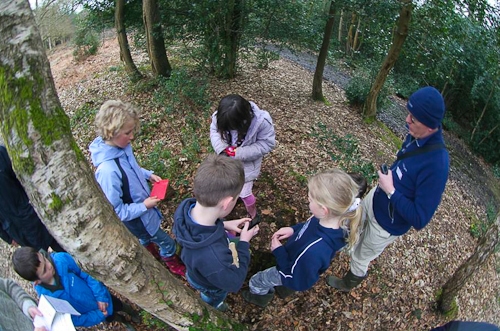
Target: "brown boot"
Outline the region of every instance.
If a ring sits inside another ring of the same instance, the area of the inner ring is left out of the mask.
[[[153,255],[156,260],[161,260],[161,257],[159,253],[158,248],[155,243],[151,242],[144,246],[148,251],[149,252]]]
[[[170,271],[175,274],[185,277],[186,271],[186,267],[177,255],[174,255],[170,257],[163,257],[161,258],[162,260]]]

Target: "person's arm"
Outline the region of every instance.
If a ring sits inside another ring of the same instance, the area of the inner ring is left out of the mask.
[[[397,184],[394,192],[390,200],[391,204],[394,208],[402,217],[405,221],[417,230],[421,229],[429,223],[439,204],[447,181],[447,168],[433,168],[428,167],[416,176],[415,181],[415,195],[413,200],[409,199],[397,190]],[[395,171],[390,171],[387,177],[391,179],[395,175]]]
[[[60,254],[64,254],[66,264],[71,272],[75,274],[85,281],[93,293],[96,301],[101,302],[109,302],[109,292],[105,286],[99,281],[95,279],[81,269],[73,258],[67,253],[57,253]]]
[[[2,221],[0,218],[0,238],[6,242],[7,244],[12,245],[13,239],[3,228],[2,225]]]
[[[121,175],[117,172],[118,170],[111,167],[115,165],[113,161],[113,164],[103,165],[97,169],[95,176],[97,181],[101,187],[108,200],[112,205],[119,218],[123,221],[129,221],[139,217],[147,211],[147,207],[143,202],[126,204],[122,201],[123,192]]]
[[[212,146],[216,154],[220,154],[229,146],[227,142],[223,140],[218,130],[217,126],[217,122],[216,111],[212,116],[212,121],[210,127],[210,138]]]
[[[308,246],[296,259],[291,259],[285,247],[286,246],[280,246],[272,252],[276,259],[277,263],[276,267],[281,276],[282,281],[282,285],[297,291],[303,291],[309,289],[318,281],[321,269],[327,269],[328,265],[323,266],[323,261],[317,257],[322,253],[316,251],[314,245],[318,243],[316,241],[312,246]]]
[[[274,126],[271,121],[270,117],[265,117],[258,128],[257,133],[256,141],[249,145],[241,146],[236,149],[236,153],[235,158],[244,161],[250,161],[255,160],[261,158],[273,150],[275,146],[275,133]]]
[[[11,279],[0,278],[0,290],[8,295],[18,306],[22,310],[25,315],[31,318],[29,311],[31,307],[36,307],[37,305],[33,298],[25,292],[23,288]]]

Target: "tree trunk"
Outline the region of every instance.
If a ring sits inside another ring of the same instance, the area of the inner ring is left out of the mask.
[[[233,7],[228,10],[225,31],[226,41],[229,45],[226,45],[226,62],[227,78],[233,78],[236,76],[236,72],[237,58],[241,36],[241,32],[243,15],[243,0],[235,0],[226,2]]]
[[[322,85],[324,68],[333,31],[334,21],[335,15],[334,0],[332,0],[330,4],[328,20],[325,26],[324,35],[322,45],[318,57],[317,65],[315,71],[313,80],[313,84],[312,95],[313,100],[324,101],[324,97],[322,91]]]
[[[117,32],[117,36],[120,48],[120,55],[121,59],[124,63],[126,71],[128,75],[132,82],[136,82],[142,78],[142,75],[136,66],[133,60],[131,55],[124,22],[124,8],[125,0],[116,0],[115,9],[115,25]]]
[[[172,70],[167,56],[163,35],[158,4],[156,0],[143,0],[143,18],[145,29],[148,53],[149,55],[153,73],[158,76],[170,77],[171,71]]]
[[[340,45],[342,38],[343,25],[344,11],[344,10],[341,10],[340,18],[339,20],[338,41]]]
[[[0,94],[0,106],[1,134],[10,156],[16,173],[38,214],[49,231],[68,252],[82,265],[83,269],[111,288],[178,330],[187,330],[191,327],[202,330],[206,329],[206,322],[216,327],[230,329],[227,317],[202,303],[196,294],[171,274],[144,249],[122,224],[96,182],[91,168],[72,137],[69,121],[60,104],[52,77],[48,60],[27,0],[0,1]]]
[[[398,57],[408,33],[408,31],[412,10],[412,0],[402,0],[402,4],[396,30],[395,31],[393,41],[390,49],[379,72],[378,73],[367,97],[363,112],[364,117],[369,120],[374,119],[377,111],[377,101],[378,95],[383,86],[388,75],[395,63]]]
[[[455,299],[459,292],[463,287],[467,281],[487,260],[494,252],[500,241],[500,213],[496,216],[496,221],[491,225],[486,233],[479,242],[473,255],[458,268],[450,279],[445,284],[442,289],[442,293],[438,299],[438,307],[441,312],[446,313],[453,312],[456,306]]]
[[[494,91],[496,90],[496,86],[493,86],[491,90],[487,100],[484,106],[481,114],[471,134],[470,140],[472,143],[476,130],[477,130],[482,119],[484,115],[490,100],[492,96]]]

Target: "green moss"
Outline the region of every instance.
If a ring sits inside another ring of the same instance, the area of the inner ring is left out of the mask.
[[[18,78],[6,67],[0,67],[0,108],[7,110],[2,113],[2,133],[4,137],[9,136],[11,132],[15,132],[22,142],[17,146],[13,146],[9,152],[13,161],[13,166],[17,172],[32,174],[35,168],[35,164],[32,159],[21,156],[18,150],[22,150],[33,145],[33,142],[29,136],[28,129],[30,122],[40,135],[42,143],[47,146],[66,135],[71,137],[71,132],[68,118],[60,106],[55,107],[50,114],[45,113],[42,108],[39,96],[42,93],[36,89],[42,89],[45,84],[41,76],[35,76],[31,78],[22,77]],[[80,150],[78,153],[73,146],[78,159],[84,159],[83,155]]]
[[[61,211],[64,204],[63,200],[56,194],[54,193],[51,194],[52,201],[49,205],[49,208],[55,211],[55,212],[59,212]]]
[[[217,318],[217,320],[213,321],[209,318],[210,314],[205,307],[202,315],[193,314],[190,316],[193,322],[193,325],[189,327],[189,331],[230,331],[228,330],[240,331],[248,329],[242,324],[237,323],[233,323],[228,320],[221,318]]]
[[[447,311],[443,311],[441,306],[442,304],[442,292],[443,292],[442,288],[437,291],[435,296],[436,298],[436,302],[438,303],[438,307],[440,311],[446,318],[451,320],[456,318],[458,314],[458,305],[455,298],[451,304],[451,308]]]
[[[398,136],[394,134],[392,130],[387,127],[384,123],[379,121],[375,121],[376,125],[383,130],[383,135],[380,136],[381,140],[386,142],[389,145],[395,146],[395,148],[394,148],[396,152],[402,147],[402,141]]]

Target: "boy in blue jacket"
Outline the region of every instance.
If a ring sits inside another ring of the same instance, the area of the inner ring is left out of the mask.
[[[191,286],[200,291],[202,300],[220,311],[226,311],[229,307],[223,302],[229,292],[238,292],[246,277],[250,260],[249,241],[259,230],[258,226],[248,229],[250,219],[246,218],[224,222],[223,218],[233,210],[244,182],[244,171],[241,161],[223,156],[210,155],[199,167],[194,180],[194,192],[196,199],[190,198],[183,201],[177,209],[174,215],[174,234],[182,247],[181,258],[187,269],[186,277]],[[226,230],[240,233],[239,241],[232,250]]]
[[[124,308],[129,309],[119,299],[111,295],[105,286],[82,270],[68,253],[48,253],[42,250],[38,251],[31,247],[20,247],[14,253],[12,259],[14,270],[23,278],[33,283],[38,296],[45,295],[65,300],[69,302],[81,315],[79,316],[71,315],[74,326],[90,327],[105,321],[112,322],[115,318],[114,312]]]

